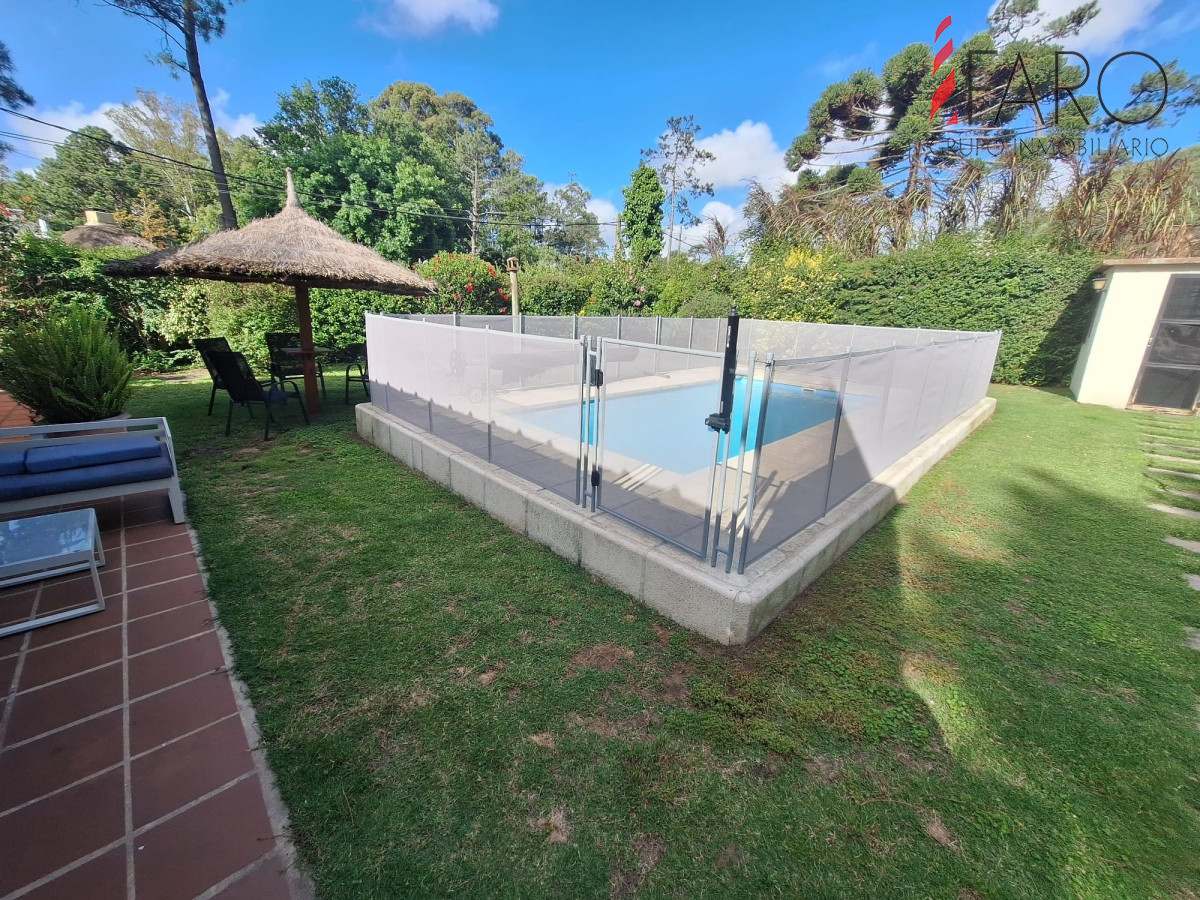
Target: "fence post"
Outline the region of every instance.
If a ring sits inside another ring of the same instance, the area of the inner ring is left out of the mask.
[[[768,402],[773,380],[775,363],[774,354],[769,352],[765,366],[763,384],[756,430],[754,462],[752,468],[746,509],[742,523],[742,540],[737,570],[739,575],[744,573],[750,540],[756,501],[757,487],[765,430]]]
[[[526,314],[520,313],[518,316],[518,324],[519,334],[525,335],[526,331]]]
[[[616,337],[618,340],[622,339],[622,317],[618,312],[617,319],[617,332]]]
[[[452,313],[452,325],[457,328],[461,326],[461,313],[457,311]]]
[[[833,477],[836,466],[836,450],[842,416],[843,402],[852,356],[851,348],[847,347],[841,380],[838,391],[834,422],[829,457],[829,471],[826,486],[823,516],[828,514]]]
[[[490,464],[492,458],[493,428],[492,401],[490,387],[490,325],[485,325],[484,350],[486,411],[487,421],[487,459]]]
[[[662,316],[656,316],[655,336],[654,344],[661,344]]]
[[[572,314],[572,321],[573,325],[572,332],[572,340],[580,340],[579,325],[579,318],[578,314]]]

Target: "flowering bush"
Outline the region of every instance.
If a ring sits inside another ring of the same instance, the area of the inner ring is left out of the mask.
[[[418,265],[417,270],[422,276],[435,282],[439,288],[439,292],[425,301],[427,313],[502,314],[511,313],[511,300],[506,276],[488,262],[470,254],[456,253],[439,253],[429,260]]]

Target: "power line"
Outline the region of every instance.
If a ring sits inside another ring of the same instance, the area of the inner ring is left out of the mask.
[[[4,112],[32,122],[86,138],[111,147],[122,153],[137,153],[164,163],[212,175],[214,171],[209,167],[188,162],[131,146],[122,142],[104,138],[43,120],[5,107],[0,107],[0,112]],[[297,192],[311,199],[382,213],[391,213],[471,224],[478,221],[474,218],[391,207],[384,207],[374,203],[357,202],[341,197],[306,190]],[[536,228],[568,227],[591,224],[585,221],[567,222],[560,220],[525,220],[497,219],[491,214],[483,214],[486,224],[496,227],[502,226]],[[271,192],[270,196],[277,198],[279,194],[279,187],[243,175],[227,174],[228,179],[251,185]],[[61,142],[13,133],[13,137],[55,146],[62,146]],[[615,226],[615,222],[596,222],[598,226]],[[256,196],[269,196],[260,193]]]

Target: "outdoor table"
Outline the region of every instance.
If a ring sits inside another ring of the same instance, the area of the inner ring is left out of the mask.
[[[97,568],[106,564],[94,508],[87,508],[12,520],[0,523],[0,588],[90,569],[96,600],[88,605],[10,624],[0,628],[0,637],[6,636],[100,611],[106,608]]]

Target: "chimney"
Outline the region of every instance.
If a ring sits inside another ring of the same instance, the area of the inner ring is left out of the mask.
[[[84,211],[85,220],[85,224],[90,225],[104,224],[113,225],[117,224],[112,213],[89,209]]]

